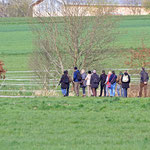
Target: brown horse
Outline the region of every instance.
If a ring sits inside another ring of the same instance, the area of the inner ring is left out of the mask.
[[[0,63],[0,77],[1,79],[5,79],[6,70],[3,69],[3,66],[4,64],[1,60]]]

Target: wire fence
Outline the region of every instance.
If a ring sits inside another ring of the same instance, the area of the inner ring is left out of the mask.
[[[7,71],[6,78],[5,80],[1,79],[0,82],[0,97],[7,97],[11,96],[18,97],[28,97],[26,96],[34,97],[33,94],[34,93],[42,89],[43,85],[43,83],[35,73],[34,71]],[[54,90],[57,92],[61,92],[60,87],[58,87],[59,80],[61,80],[58,78],[54,79],[52,78],[48,78],[49,84],[46,85],[49,86],[51,90],[48,91],[50,92]],[[139,83],[140,79],[140,78],[139,74],[131,74],[131,84],[134,84],[132,85]],[[132,70],[130,69],[110,69],[113,70],[117,71],[126,70]],[[108,68],[104,70],[111,70]],[[52,70],[52,72],[54,71],[56,70]],[[150,70],[150,69],[146,69],[149,70]]]

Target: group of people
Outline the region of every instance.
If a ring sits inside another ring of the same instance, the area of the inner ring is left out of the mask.
[[[62,92],[63,96],[69,96],[69,89],[71,81],[73,83],[74,91],[77,97],[78,95],[79,97],[79,91],[81,87],[82,89],[82,96],[85,97],[86,95],[86,87],[87,89],[87,96],[94,96],[94,97],[98,96],[97,94],[97,90],[100,84],[100,98],[102,95],[107,96],[114,97],[116,92],[116,86],[117,88],[117,93],[119,97],[127,97],[128,90],[130,82],[130,76],[127,70],[124,73],[120,72],[118,76],[115,73],[115,71],[109,71],[107,75],[104,70],[103,70],[101,75],[99,76],[96,72],[96,70],[90,71],[88,71],[87,75],[84,69],[83,68],[80,72],[77,68],[78,67],[74,67],[74,70],[73,79],[68,75],[68,71],[66,70],[62,76],[60,81],[61,87]],[[142,97],[142,92],[144,87],[144,95],[146,98],[147,94],[147,86],[149,78],[148,74],[143,67],[142,70],[140,74],[141,77],[140,82],[140,88],[139,97]]]

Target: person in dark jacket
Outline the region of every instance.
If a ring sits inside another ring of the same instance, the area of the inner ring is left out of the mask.
[[[111,82],[110,95],[112,97],[116,96],[115,95],[116,82],[117,76],[115,75],[115,71],[112,71],[112,73],[109,79],[110,84]]]
[[[139,97],[142,97],[142,92],[144,87],[144,97],[147,97],[147,87],[149,78],[148,73],[144,70],[146,69],[142,67],[142,70],[140,74],[141,79],[140,80],[140,86]]]
[[[96,98],[97,94],[97,89],[99,85],[100,79],[98,75],[96,74],[96,70],[94,70],[92,75],[91,78],[90,82],[93,94],[93,96],[95,96]]]
[[[102,94],[104,88],[104,96],[106,96],[106,84],[105,84],[107,76],[105,73],[105,71],[103,70],[101,75],[100,76],[100,83],[101,81],[100,88],[100,96],[101,98]]]
[[[61,85],[61,89],[63,96],[66,96],[67,90],[69,86],[69,82],[68,71],[67,70],[63,72],[65,73],[62,75],[59,85],[60,83]]]
[[[129,87],[130,81],[130,77],[127,71],[125,71],[121,79],[122,85],[124,96],[125,97],[127,97],[127,91]]]
[[[76,68],[78,67],[74,67],[73,82],[74,80],[74,89],[76,96],[79,96],[80,83],[81,83],[82,77],[81,78],[80,82],[79,80],[80,75],[81,77],[80,71]]]
[[[67,73],[69,80],[69,85],[67,89],[66,96],[70,96],[69,95],[70,84],[71,82],[73,86],[73,82],[72,77],[68,74],[68,70]]]
[[[80,86],[82,89],[83,95],[81,96],[85,97],[86,95],[86,90],[85,92],[86,86],[86,80],[85,80],[87,76],[84,69],[81,70],[82,81],[80,85]]]

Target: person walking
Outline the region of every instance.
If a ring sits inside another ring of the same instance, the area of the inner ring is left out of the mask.
[[[140,86],[139,97],[142,97],[142,92],[144,87],[144,97],[147,97],[147,88],[149,77],[148,73],[146,72],[144,67],[142,67],[142,71],[140,73],[140,79],[141,77],[140,82]]]
[[[69,80],[69,85],[67,89],[66,96],[69,96],[69,92],[70,84],[71,82],[73,86],[73,82],[72,77],[68,74],[68,70],[67,73]]]
[[[101,75],[100,76],[100,83],[101,81],[100,88],[100,93],[99,97],[103,96],[102,95],[104,89],[104,96],[106,96],[106,84],[105,84],[107,76],[105,73],[105,71],[103,70]]]
[[[109,71],[107,76],[105,84],[106,84],[106,95],[107,97],[110,96],[110,92],[111,84],[109,81],[109,79],[112,73],[113,72]]]
[[[117,82],[116,80],[117,84],[117,93],[120,98],[120,96],[123,97],[123,91],[121,77],[122,79],[123,74],[124,73],[120,72],[117,78]],[[120,95],[120,91],[121,89],[121,93]]]
[[[126,99],[127,95],[127,91],[129,87],[130,81],[130,77],[127,71],[125,71],[121,79],[122,85],[124,96]]]
[[[96,70],[93,70],[93,74],[92,74],[90,82],[93,94],[93,96],[95,96],[96,98],[97,94],[97,89],[99,85],[100,79],[98,75],[96,74]]]
[[[63,72],[65,73],[63,74],[59,83],[60,85],[61,83],[61,90],[64,97],[65,97],[67,92],[67,88],[69,87],[69,82],[68,71],[67,70]]]
[[[88,71],[88,74],[86,78],[85,77],[87,88],[88,96],[89,98],[92,94],[92,91],[90,82],[91,78],[91,71]]]
[[[80,87],[82,88],[83,96],[84,98],[86,95],[86,90],[85,92],[86,86],[86,80],[85,80],[87,76],[84,69],[82,69],[81,72],[82,82],[81,80]]]
[[[112,71],[112,73],[109,79],[110,85],[111,83],[110,92],[110,96],[112,97],[116,96],[115,95],[116,81],[117,77],[115,74],[115,71]]]
[[[79,70],[76,68],[78,67],[74,67],[74,73],[73,78],[74,84],[74,88],[76,96],[79,96],[79,91],[80,85],[82,78],[82,77]]]

